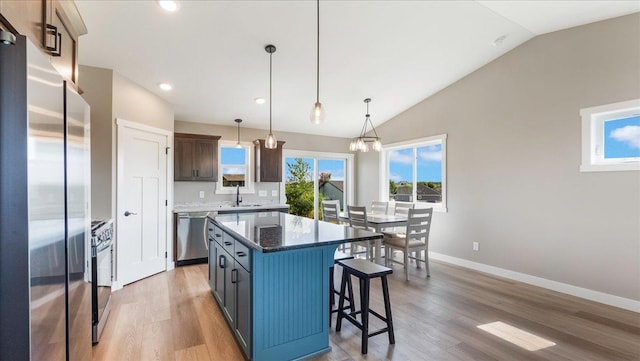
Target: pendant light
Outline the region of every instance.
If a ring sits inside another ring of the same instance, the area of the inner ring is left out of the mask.
[[[269,133],[265,141],[265,148],[270,149],[277,149],[277,141],[275,137],[272,132],[272,56],[276,49],[275,45],[267,45],[265,48],[266,52],[269,53],[270,58],[269,62],[270,66],[269,77],[270,78],[269,83],[270,88],[269,91]]]
[[[237,139],[236,148],[240,148],[242,147],[240,143],[240,124],[242,121],[242,119],[236,119],[233,121],[237,123]]]
[[[380,140],[370,119],[369,109],[370,97],[363,100],[366,104],[366,110],[367,108],[364,124],[359,136],[353,139],[350,144],[349,149],[352,151],[369,152],[369,144],[367,143],[372,143],[372,148],[376,151],[380,151],[382,147]],[[367,131],[367,127],[370,123],[371,129],[375,136],[366,136]]]
[[[313,106],[311,110],[310,117],[310,121],[315,124],[320,124],[325,121],[326,113],[319,100],[319,40],[320,42],[319,36],[320,28],[319,21],[320,23],[319,6],[319,0],[317,0],[317,47],[317,72],[316,97],[316,101]]]

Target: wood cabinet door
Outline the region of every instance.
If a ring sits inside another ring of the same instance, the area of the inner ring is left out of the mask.
[[[43,45],[43,37],[42,24],[44,7],[43,0],[0,0],[0,13],[17,32],[28,37],[39,49],[44,50]]]
[[[196,179],[200,181],[217,181],[218,176],[217,157],[217,140],[195,140],[195,159]]]
[[[178,137],[175,137],[174,144],[175,142],[174,161],[174,180],[179,181],[187,181],[195,179],[195,155],[194,151],[195,139],[186,139]]]
[[[256,182],[282,182],[282,147],[285,142],[283,141],[277,141],[278,145],[276,149],[269,149],[265,148],[264,140],[260,139],[255,142],[256,150]]]
[[[77,51],[77,36],[73,34],[68,25],[68,21],[61,8],[58,1],[53,1],[51,5],[51,18],[50,23],[58,29],[59,36],[56,40],[54,36],[47,36],[49,43],[58,42],[50,45],[59,47],[58,56],[51,55],[51,63],[62,76],[62,77],[77,84],[77,63],[76,59]]]

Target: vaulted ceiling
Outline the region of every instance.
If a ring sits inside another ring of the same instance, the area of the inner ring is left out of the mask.
[[[78,6],[90,33],[81,38],[79,60],[81,64],[113,69],[174,104],[176,119],[181,120],[234,126],[233,118],[242,118],[244,127],[267,129],[269,116],[269,57],[263,48],[268,44],[276,44],[277,50],[273,57],[273,130],[348,137],[357,136],[363,124],[365,111],[364,98],[372,98],[370,109],[373,124],[380,124],[537,35],[640,11],[639,1],[320,1],[320,100],[326,108],[327,118],[323,125],[312,125],[308,114],[316,98],[316,2],[311,0],[293,1],[179,1],[179,11],[171,13],[162,10],[156,1],[79,1]],[[173,84],[173,90],[166,93],[157,87],[162,82]],[[268,100],[260,106],[253,100],[259,96]]]

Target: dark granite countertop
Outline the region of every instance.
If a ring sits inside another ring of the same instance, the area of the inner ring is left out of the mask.
[[[311,219],[280,212],[256,212],[252,213],[243,213],[218,215],[213,218],[214,222],[224,230],[234,236],[247,246],[262,252],[272,252],[345,243],[357,241],[372,240],[382,238],[382,234],[352,228],[344,225],[339,225],[321,221],[315,221]]]

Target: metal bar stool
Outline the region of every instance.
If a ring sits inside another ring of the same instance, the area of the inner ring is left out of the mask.
[[[329,292],[330,299],[330,308],[329,327],[331,327],[332,320],[331,319],[331,315],[338,312],[337,308],[334,309],[335,303],[335,295],[339,295],[341,293],[335,289],[334,278],[334,266],[330,266],[330,294]],[[350,296],[345,296],[345,300],[349,301],[349,305],[344,307],[351,309],[352,312],[355,312],[355,306],[352,300],[353,298],[353,292],[351,280],[349,279],[347,287],[347,291]],[[354,256],[338,251],[336,251],[334,255],[334,265],[343,260],[353,259]]]
[[[349,321],[362,331],[361,354],[367,354],[368,348],[368,338],[387,332],[390,344],[395,344],[395,340],[393,326],[389,296],[387,276],[393,273],[392,269],[374,263],[363,259],[350,259],[337,262],[343,267],[343,272],[340,290],[340,295],[338,307],[338,314],[336,326],[336,331],[340,332],[343,318]],[[346,298],[346,291],[347,285],[350,281],[351,276],[358,277],[360,284],[360,290],[361,310],[355,311],[352,309],[350,313],[345,312],[344,301]],[[385,310],[385,315],[384,317],[373,310],[369,309],[370,280],[378,277],[381,279]],[[386,327],[382,329],[369,333],[369,312],[386,323]],[[361,314],[361,322],[357,321],[356,315]]]

